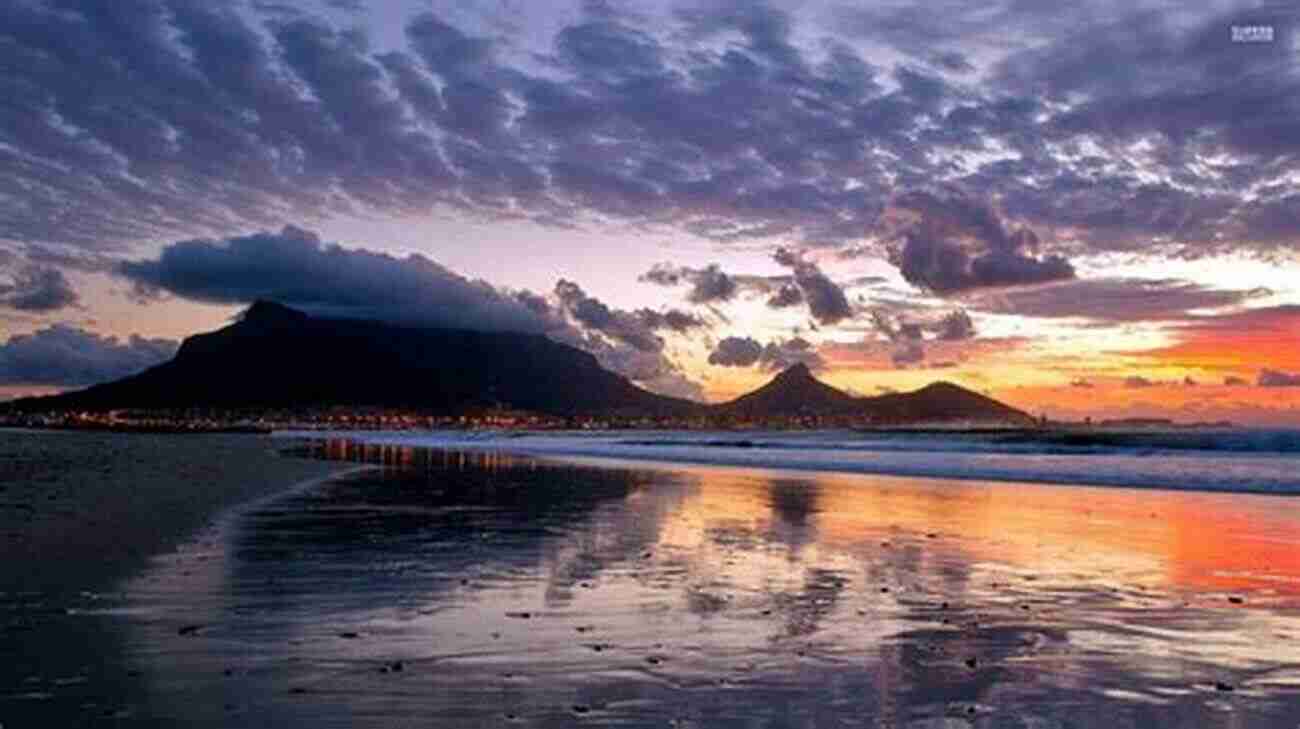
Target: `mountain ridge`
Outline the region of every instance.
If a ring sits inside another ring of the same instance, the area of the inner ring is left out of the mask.
[[[796,364],[776,374],[767,384],[725,403],[707,404],[646,392],[624,377],[604,369],[593,355],[537,334],[423,328],[373,321],[319,317],[270,301],[257,301],[228,327],[187,337],[171,360],[126,378],[59,395],[13,401],[0,409],[23,412],[60,410],[298,408],[345,406],[407,407],[449,415],[474,409],[507,408],[556,416],[592,416],[718,419],[732,421],[757,421],[798,418],[851,418],[874,424],[901,425],[931,422],[992,422],[1026,426],[1035,422],[1028,414],[949,382],[936,382],[912,392],[858,398],[818,380],[804,363]]]

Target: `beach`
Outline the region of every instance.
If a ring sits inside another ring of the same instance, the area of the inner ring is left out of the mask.
[[[75,610],[67,624],[98,635],[97,651],[60,676],[41,669],[42,655],[0,701],[4,726],[27,726],[53,714],[78,719],[63,725],[252,727],[256,726],[1097,727],[1295,727],[1300,714],[1300,508],[1287,496],[843,473],[639,459],[423,448],[339,438],[314,442],[282,440],[284,469],[333,469],[334,476],[250,501],[122,581],[102,604]]]
[[[186,551],[205,528],[210,529],[233,508],[346,469],[347,465],[277,456],[284,442],[252,435],[137,435],[85,432],[0,430],[0,654],[0,720],[7,726],[33,726],[30,716],[47,726],[72,726],[111,718],[116,696],[134,691],[136,682],[120,662],[117,624],[98,611],[120,602],[121,581],[146,569],[156,558],[191,559]]]
[[[388,726],[421,715],[442,726],[594,724],[712,726],[967,726],[1291,726],[1297,668],[1287,647],[1300,635],[1295,509],[1286,498],[869,476],[571,457],[566,460],[336,442],[297,454],[378,467],[260,502],[132,578],[106,609],[75,616],[104,625],[129,698],[101,713],[126,725],[295,726]],[[39,710],[59,698],[58,688],[93,686],[75,672],[5,708]]]

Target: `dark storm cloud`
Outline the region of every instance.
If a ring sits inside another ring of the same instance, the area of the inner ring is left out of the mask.
[[[678,333],[685,333],[694,329],[708,328],[709,324],[702,318],[694,314],[677,309],[669,309],[658,311],[644,308],[636,311],[636,315],[645,326],[653,330],[668,330]]]
[[[556,283],[554,294],[571,317],[585,328],[599,332],[643,352],[660,352],[664,346],[663,340],[655,334],[646,317],[630,312],[614,310],[596,298],[589,296],[578,284],[562,279]]]
[[[774,341],[764,345],[750,337],[726,337],[718,342],[708,359],[711,365],[730,367],[748,367],[757,365],[766,370],[773,371],[785,369],[795,364],[804,364],[814,370],[824,368],[825,362],[812,343],[800,337]]]
[[[278,233],[266,232],[219,241],[198,239],[171,244],[155,259],[123,262],[116,272],[145,290],[157,290],[195,301],[228,304],[248,303],[260,299],[272,300],[317,314],[454,328],[539,332],[547,328],[544,319],[516,299],[479,280],[467,279],[421,255],[401,257],[324,243],[314,233],[289,226]]]
[[[78,295],[62,272],[58,269],[39,266],[27,266],[14,273],[12,283],[6,284],[0,283],[0,305],[20,311],[35,313],[46,313],[56,311],[76,304],[79,299]]]
[[[832,325],[853,316],[853,311],[841,287],[824,274],[816,264],[806,260],[801,254],[780,247],[774,254],[774,259],[779,264],[792,270],[795,283],[808,305],[810,314],[818,324]]]
[[[719,264],[711,264],[703,268],[676,267],[671,264],[662,263],[654,265],[647,273],[640,276],[638,280],[663,286],[677,286],[685,283],[691,285],[686,300],[696,304],[705,304],[728,301],[735,297],[742,287],[737,279],[721,270]]]
[[[689,378],[665,352],[665,341],[655,331],[671,331],[677,334],[708,328],[708,322],[693,314],[674,309],[659,311],[644,308],[633,311],[612,308],[586,292],[576,283],[562,279],[555,284],[553,294],[558,306],[553,309],[546,300],[529,292],[515,293],[516,298],[546,318],[548,337],[592,353],[604,367],[627,377],[647,388],[662,394],[693,399],[702,398],[702,386]]]
[[[719,301],[725,301],[733,298],[737,290],[737,286],[734,280],[722,271],[714,264],[703,269],[690,273],[691,289],[688,295],[688,300],[694,303],[709,303]]]
[[[175,341],[134,337],[124,341],[61,324],[48,327],[30,334],[14,336],[0,346],[0,384],[66,387],[84,386],[117,379],[133,374],[170,359],[178,345]]]
[[[969,300],[971,305],[982,311],[1039,318],[1057,318],[1076,317],[1108,322],[1130,322],[1186,319],[1191,311],[1199,309],[1215,309],[1243,304],[1249,300],[1271,294],[1267,289],[1221,289],[1176,279],[1097,278],[1075,280],[1047,285],[1006,291]]]
[[[1300,373],[1290,373],[1266,368],[1260,371],[1257,380],[1257,385],[1261,387],[1277,388],[1278,387],[1300,387]]]
[[[748,367],[757,363],[763,352],[763,346],[753,338],[747,337],[727,337],[720,340],[708,358],[708,362],[713,365],[733,367]]]
[[[942,296],[989,288],[1007,288],[1073,278],[1074,270],[1068,261],[1057,255],[1038,256],[1039,241],[1037,235],[1026,228],[1009,229],[990,207],[961,194],[935,194],[915,190],[895,198],[895,207],[914,214],[915,220],[901,233],[902,243],[891,252],[891,259],[909,283]]]
[[[309,13],[255,3],[258,20],[225,4],[161,0],[63,0],[0,5],[0,201],[0,239],[113,251],[148,242],[279,226],[281,221],[360,213],[407,214],[450,208],[480,220],[525,219],[553,226],[621,221],[674,228],[730,243],[775,236],[808,247],[859,247],[881,232],[884,202],[930,185],[955,184],[998,200],[1003,213],[1038,230],[990,228],[977,212],[949,199],[909,236],[896,257],[911,281],[941,294],[1069,278],[1069,256],[1112,250],[1151,252],[1179,245],[1186,256],[1221,250],[1284,251],[1296,243],[1298,184],[1288,176],[1300,151],[1300,71],[1294,62],[1295,10],[1280,4],[1245,10],[1145,4],[940,1],[939,5],[851,4],[826,16],[790,13],[773,2],[694,1],[658,21],[592,2],[542,47],[522,53],[485,31],[459,28],[430,13],[408,19],[399,47],[375,49],[360,32],[336,29]],[[1273,23],[1280,38],[1273,44],[1231,44],[1227,29],[1241,23]],[[906,61],[889,67],[871,65],[842,38],[900,51]],[[704,301],[725,300],[725,287],[697,294]],[[352,0],[328,0],[337,9],[358,7]],[[1052,245],[1037,253],[1037,234]]]

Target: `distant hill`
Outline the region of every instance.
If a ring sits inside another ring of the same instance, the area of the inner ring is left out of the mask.
[[[1033,428],[1038,423],[1032,415],[955,384],[940,381],[911,392],[890,394],[858,399],[863,411],[871,414],[875,423],[887,425],[900,425],[924,423],[957,423],[1010,425]]]
[[[724,415],[757,419],[800,416],[838,416],[858,418],[885,426],[955,423],[1011,425],[1026,427],[1036,425],[1035,419],[1029,414],[977,393],[948,382],[936,382],[913,392],[889,394],[872,397],[855,397],[819,381],[804,364],[797,364],[778,374],[767,384],[734,400],[713,406],[713,412]]]
[[[671,415],[695,411],[699,404],[646,392],[623,377],[603,369],[592,355],[540,335],[414,328],[369,321],[320,318],[271,302],[257,302],[235,323],[216,331],[186,338],[173,360],[123,379],[56,396],[15,401],[10,407],[19,410],[105,410],[121,408],[303,408],[334,405],[357,405],[419,408],[434,412],[455,413],[478,407],[498,406],[557,415],[597,413]]]
[[[849,415],[858,411],[860,406],[859,400],[814,378],[807,366],[799,362],[778,374],[769,382],[761,387],[734,400],[713,406],[714,413],[732,416],[752,418],[809,415]]]
[[[599,365],[592,355],[540,335],[418,328],[371,321],[315,317],[275,303],[257,301],[237,322],[216,331],[186,338],[173,360],[124,379],[56,396],[18,400],[2,408],[21,412],[132,409],[306,409],[331,406],[373,406],[419,409],[434,413],[457,414],[476,409],[499,407],[554,415],[699,416],[758,421],[803,416],[836,416],[889,425],[948,423],[1034,425],[1031,415],[950,383],[936,383],[913,392],[858,398],[818,381],[804,364],[793,365],[756,390],[724,404],[708,405],[651,393]]]

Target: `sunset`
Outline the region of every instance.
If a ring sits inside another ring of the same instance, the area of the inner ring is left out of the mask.
[[[829,3],[587,3],[160,3],[7,3],[7,31],[0,232],[3,391],[11,397],[92,385],[166,359],[182,337],[219,326],[259,297],[332,315],[538,332],[596,354],[602,364],[655,392],[717,402],[753,388],[788,359],[791,341],[826,381],[864,394],[949,379],[1052,418],[1160,417],[1265,424],[1300,424],[1300,360],[1296,246],[1300,220],[1294,120],[1300,113],[1292,12],[1281,7],[1102,9],[946,4],[943,10]],[[1279,34],[1272,43],[1232,43],[1230,27],[1268,22]]]
[[[1300,469],[1300,7],[1292,2],[960,0],[0,0],[0,546],[0,615],[0,729],[110,721],[115,726],[395,726],[419,716],[438,726],[876,726],[1296,727],[1300,663],[1261,644],[1300,638]],[[845,684],[820,696],[840,660]],[[396,673],[424,687],[396,692]]]

